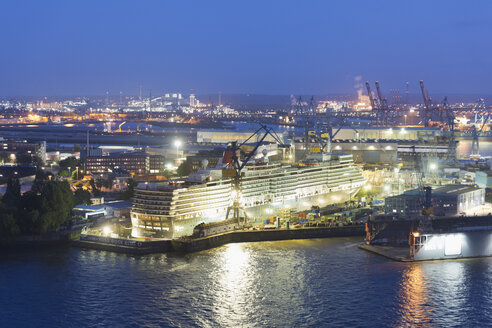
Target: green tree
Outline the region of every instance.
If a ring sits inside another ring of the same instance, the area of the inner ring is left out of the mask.
[[[43,160],[38,156],[36,155],[32,157],[32,165],[36,166],[37,168],[41,168],[44,164]]]
[[[115,179],[114,175],[110,174],[112,175],[108,175],[108,178],[104,180],[99,180],[97,181],[101,183],[101,186],[104,186],[106,188],[111,189],[113,185],[113,183]]]
[[[14,217],[14,213],[7,208],[4,204],[0,204],[0,242],[4,241],[20,233],[20,229]]]
[[[191,169],[190,164],[189,166],[187,162],[184,162],[178,167],[177,172],[179,176],[187,176],[191,173]]]
[[[31,190],[24,193],[21,198],[21,208],[18,212],[17,217],[17,222],[20,228],[23,233],[39,233],[42,225],[39,216],[40,201],[41,197],[36,191]]]
[[[129,179],[127,183],[127,188],[124,193],[123,196],[123,198],[127,200],[132,198],[134,196],[135,188],[137,187],[138,183],[133,179]]]
[[[101,197],[102,195],[101,191],[98,189],[93,178],[92,180],[91,178],[90,183],[92,189],[92,193],[94,196],[95,197]]]
[[[33,161],[32,158],[31,154],[21,153],[16,155],[16,161],[18,164],[25,165],[31,165]]]
[[[74,197],[69,185],[66,181],[49,181],[44,187],[41,193],[39,212],[40,216],[41,225],[39,233],[42,233],[50,231],[57,231],[61,224],[65,222],[74,205]]]
[[[60,171],[64,170],[68,170],[69,166],[71,170],[76,170],[74,169],[78,166],[80,166],[80,161],[74,157],[69,157],[59,162]]]
[[[47,176],[42,169],[38,168],[36,171],[35,177],[31,190],[37,193],[41,192],[47,180]]]
[[[78,188],[74,193],[74,205],[84,204],[89,205],[91,204],[91,196],[90,192],[81,188]]]
[[[0,152],[0,162],[9,163],[11,161],[10,156],[7,152],[2,152],[4,151]]]
[[[16,209],[19,207],[21,199],[19,178],[9,178],[7,182],[7,188],[5,193],[2,199],[2,203],[6,205],[11,208]]]

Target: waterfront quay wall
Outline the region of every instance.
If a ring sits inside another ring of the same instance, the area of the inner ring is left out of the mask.
[[[63,244],[68,244],[72,241],[78,239],[80,235],[80,231],[74,230],[64,230],[66,231],[53,232],[37,235],[23,234],[9,238],[9,239],[0,241],[0,249],[26,249],[51,246],[55,246]]]
[[[146,254],[167,252],[172,250],[171,244],[170,240],[147,240],[143,241],[134,239],[116,238],[102,236],[81,234],[80,239],[73,242],[72,245],[78,247],[115,252],[122,253],[126,253],[142,255]]]
[[[186,253],[200,251],[217,247],[230,243],[269,241],[304,239],[339,237],[363,237],[365,233],[365,226],[361,225],[352,225],[352,226],[321,228],[280,229],[264,230],[250,230],[234,231],[201,238],[186,238],[176,239],[171,241],[172,247],[174,251]]]

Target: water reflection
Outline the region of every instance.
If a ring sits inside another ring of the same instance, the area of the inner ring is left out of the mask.
[[[218,321],[226,326],[232,325],[236,325],[241,322],[247,322],[249,310],[252,305],[252,282],[254,278],[254,267],[251,262],[251,257],[250,250],[243,244],[228,244],[225,248],[218,260],[220,262],[218,266],[220,269],[216,280],[217,282],[212,291],[214,302],[214,310]]]
[[[431,322],[432,314],[429,305],[429,301],[428,288],[426,282],[426,277],[420,264],[414,264],[405,269],[402,276],[401,287],[398,297],[399,304],[398,317],[398,322],[396,326],[400,327],[419,326],[431,326]]]
[[[472,140],[470,139],[464,139],[458,138],[459,144],[458,142],[458,147],[457,151],[459,156],[462,157],[470,156],[471,152]],[[479,142],[480,148],[480,154],[483,156],[492,156],[492,141],[489,139],[480,138]]]

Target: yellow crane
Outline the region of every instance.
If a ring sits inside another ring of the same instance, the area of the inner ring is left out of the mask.
[[[121,127],[127,122],[125,121],[123,122],[119,125],[118,132],[122,132]]]

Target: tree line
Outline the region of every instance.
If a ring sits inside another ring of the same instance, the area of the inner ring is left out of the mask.
[[[19,234],[40,234],[59,230],[60,226],[66,221],[75,203],[74,195],[71,190],[68,182],[57,180],[51,175],[38,171],[34,182],[30,191],[21,194],[21,188],[19,179],[15,178],[10,178],[7,183],[7,188],[5,193],[0,202],[0,241]]]

